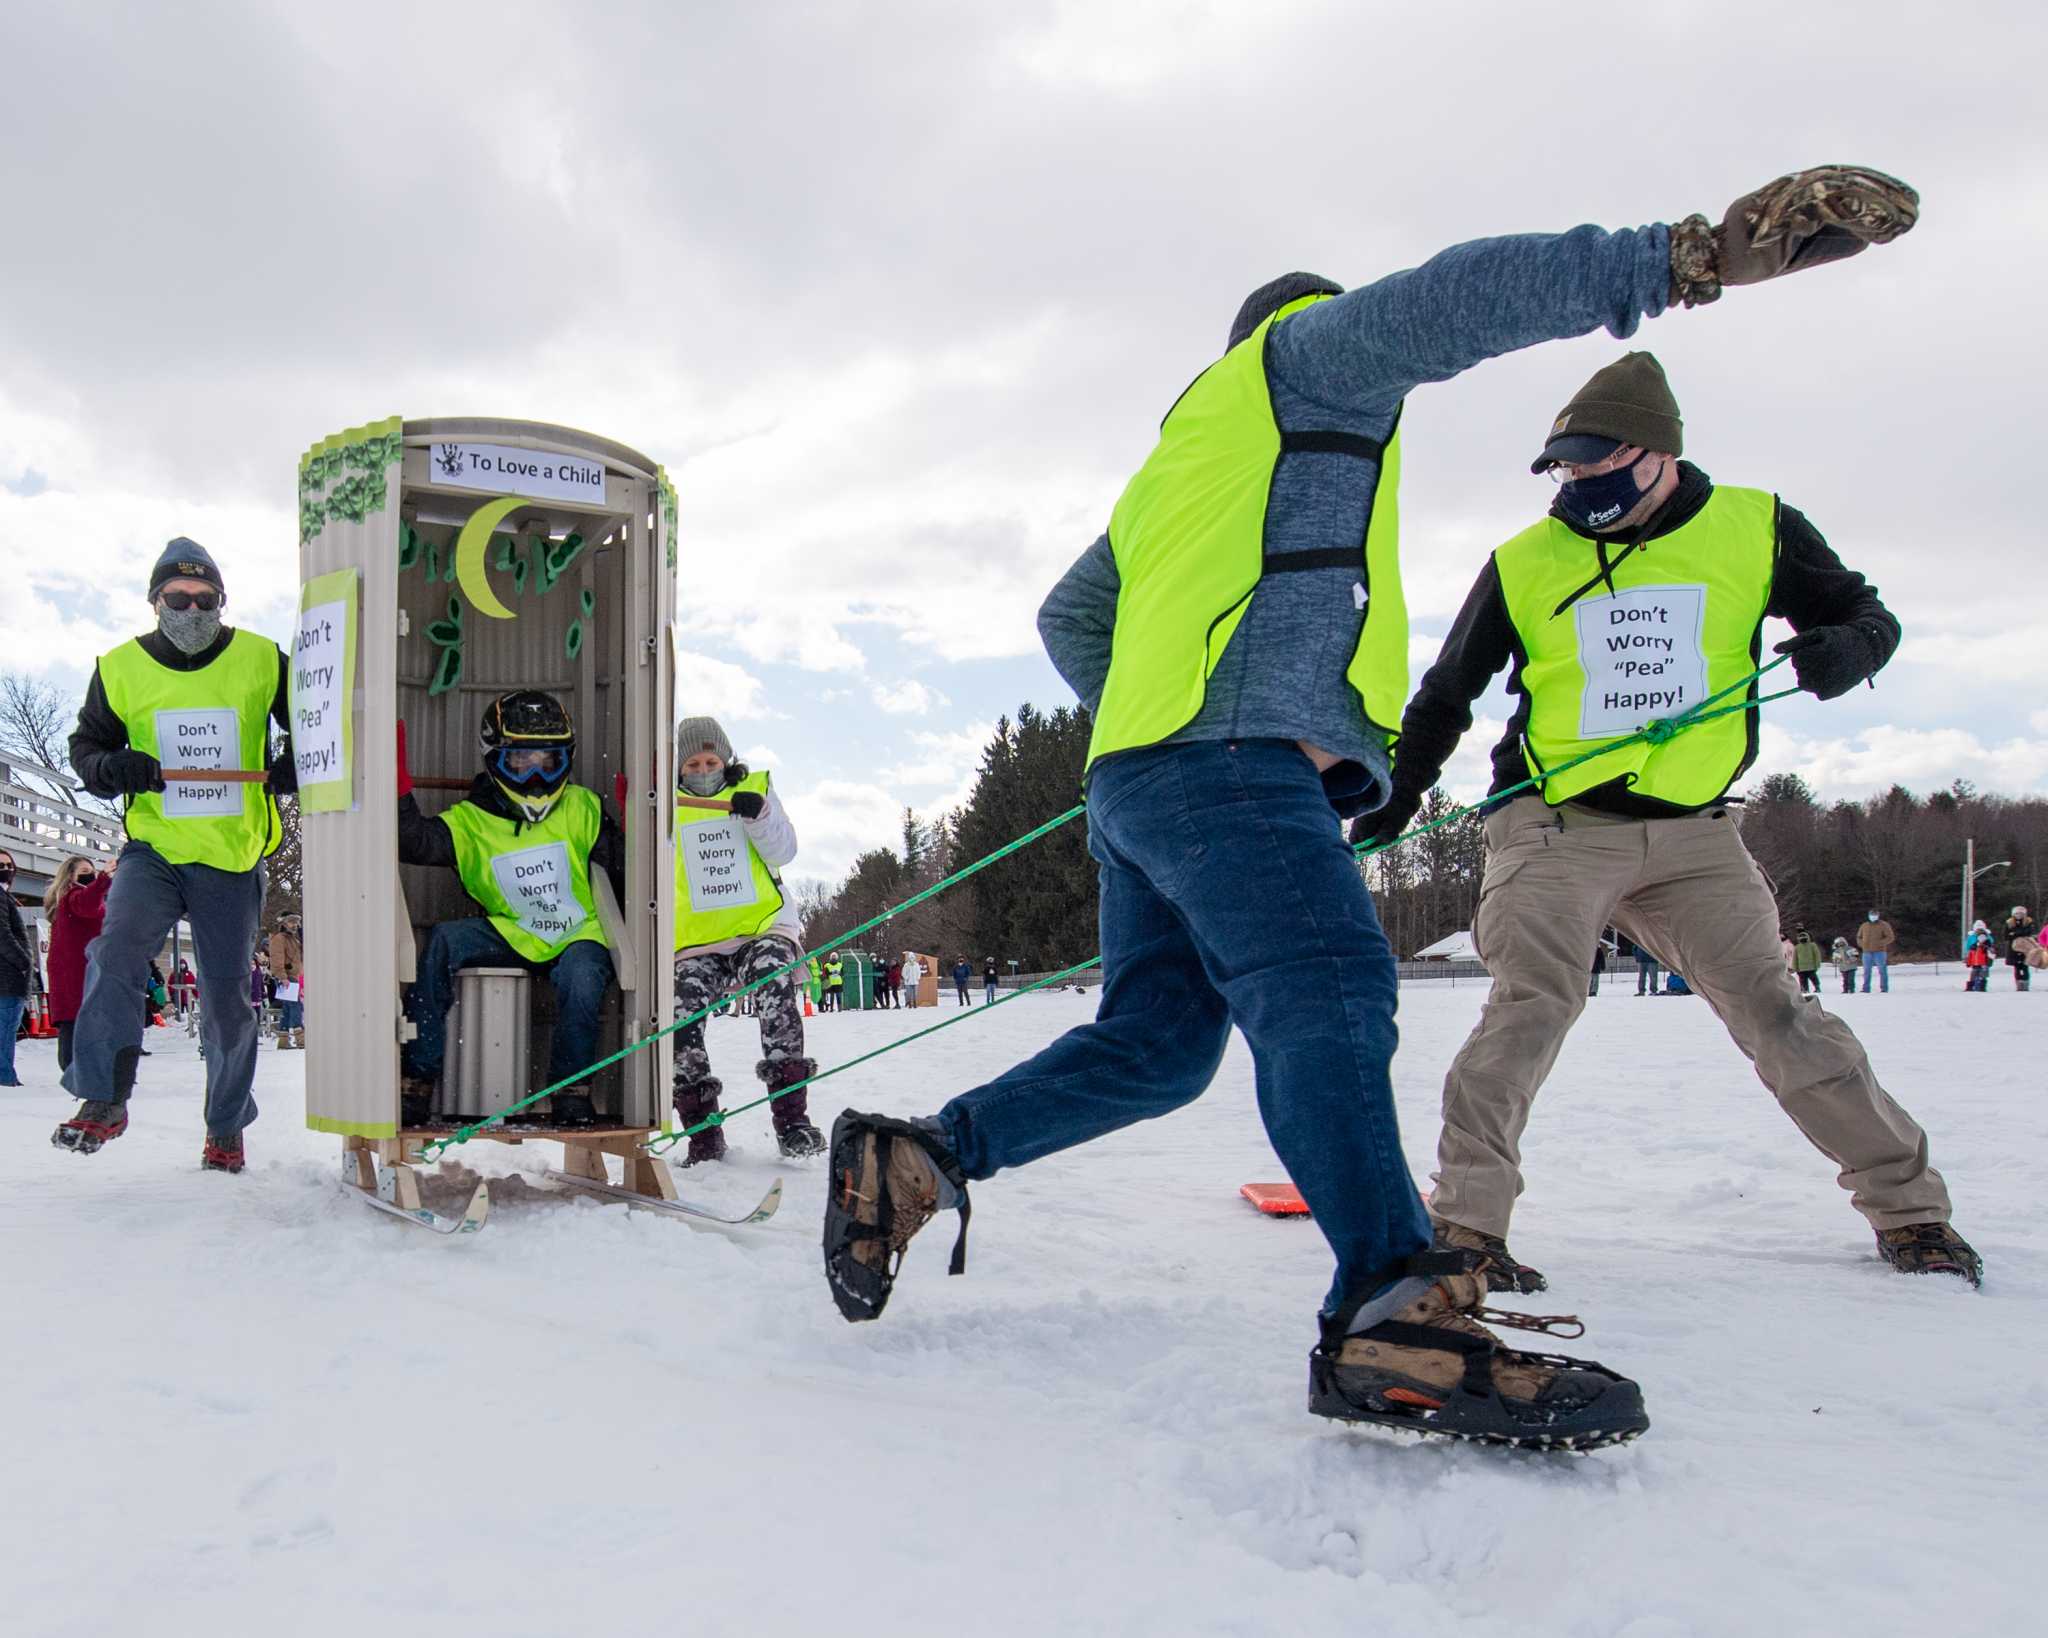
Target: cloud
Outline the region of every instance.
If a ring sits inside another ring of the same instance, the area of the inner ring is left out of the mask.
[[[765,701],[763,681],[739,665],[682,648],[676,656],[678,716],[708,715],[716,717],[730,730],[727,719],[771,718],[781,715]]]
[[[915,679],[906,679],[899,683],[877,689],[872,697],[881,711],[892,715],[925,716],[948,705],[946,696]]]
[[[1920,794],[1946,788],[1956,779],[1968,779],[1984,790],[2011,795],[2048,792],[2048,739],[2013,738],[1989,742],[1965,728],[1915,729],[1880,725],[1846,738],[1807,738],[1789,732],[1766,721],[1760,733],[1760,756],[1748,784],[1769,772],[1797,772],[1824,799],[1860,799],[1899,784]]]

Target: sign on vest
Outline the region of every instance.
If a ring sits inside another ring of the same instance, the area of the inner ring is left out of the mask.
[[[1632,734],[1651,719],[1671,716],[1701,702],[1709,693],[1703,642],[1706,587],[1699,584],[1635,587],[1605,599],[1585,599],[1574,605],[1581,662],[1586,681],[1581,710],[1579,738],[1591,739]]]
[[[159,710],[154,712],[159,764],[167,770],[241,770],[239,713],[233,708],[183,710]],[[161,799],[164,816],[175,819],[232,817],[242,813],[242,786],[236,783],[201,783],[169,782]]]
[[[557,841],[492,857],[491,868],[510,912],[525,931],[551,945],[561,942],[583,925],[585,916],[575,894],[567,844]]]
[[[713,823],[690,826],[679,833],[677,846],[681,849],[690,892],[690,908],[693,914],[758,903],[758,892],[753,878],[748,841],[737,816]]]

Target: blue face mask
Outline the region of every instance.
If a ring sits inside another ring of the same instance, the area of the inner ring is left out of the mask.
[[[1596,531],[1610,527],[1638,505],[1644,491],[1637,482],[1636,471],[1642,460],[1651,458],[1647,452],[1635,462],[1610,472],[1587,478],[1570,480],[1560,485],[1557,495],[1557,507],[1569,521],[1585,529]]]

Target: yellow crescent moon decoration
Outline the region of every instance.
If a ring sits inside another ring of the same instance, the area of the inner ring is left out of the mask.
[[[485,554],[491,537],[498,524],[516,510],[540,504],[527,498],[514,496],[492,501],[480,507],[465,524],[457,539],[455,549],[456,578],[471,605],[484,615],[497,619],[514,619],[517,614],[498,599],[488,581],[485,564]]]

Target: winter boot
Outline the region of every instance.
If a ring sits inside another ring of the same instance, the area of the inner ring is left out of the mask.
[[[807,1090],[783,1091],[816,1075],[817,1065],[814,1059],[798,1057],[763,1061],[757,1065],[757,1072],[771,1094],[770,1108],[779,1151],[784,1158],[806,1158],[822,1153],[826,1147],[824,1137],[807,1118]]]
[[[208,1131],[202,1154],[202,1169],[238,1174],[244,1170],[245,1154],[243,1138],[240,1132],[222,1135]]]
[[[558,1128],[591,1128],[599,1122],[591,1095],[584,1089],[572,1089],[552,1095],[552,1124]]]
[[[1444,1274],[1422,1296],[1392,1316],[1355,1335],[1327,1334],[1311,1356],[1309,1408],[1316,1415],[1480,1442],[1536,1449],[1586,1450],[1633,1439],[1649,1427],[1637,1384],[1591,1361],[1512,1350],[1478,1321],[1574,1336],[1572,1318],[1545,1319],[1483,1308],[1488,1281],[1468,1252],[1426,1254],[1410,1261],[1410,1271],[1425,1274],[1452,1263],[1474,1271]]]
[[[103,1100],[86,1100],[73,1117],[60,1125],[52,1134],[53,1146],[81,1154],[91,1154],[123,1134],[128,1124],[125,1101]]]
[[[679,1125],[687,1130],[718,1110],[722,1084],[717,1078],[707,1077],[699,1081],[675,1087],[671,1098]],[[728,1152],[722,1125],[713,1125],[690,1135],[686,1155],[680,1164],[685,1167],[708,1162],[722,1161]]]
[[[1974,1287],[1981,1287],[1983,1268],[1981,1257],[1948,1225],[1944,1223],[1927,1223],[1876,1231],[1879,1256],[1894,1269],[1909,1274],[1945,1273],[1963,1277]]]
[[[1432,1219],[1435,1247],[1439,1250],[1469,1251],[1479,1254],[1479,1261],[1474,1271],[1484,1275],[1490,1291],[1528,1294],[1547,1290],[1547,1279],[1540,1272],[1517,1261],[1508,1250],[1503,1237],[1487,1235],[1463,1225]]]
[[[944,1143],[938,1123],[845,1111],[837,1118],[831,1138],[823,1245],[826,1274],[839,1310],[848,1321],[874,1320],[884,1309],[909,1240],[941,1209],[958,1209],[961,1222],[948,1273],[964,1273],[966,1231],[971,1210],[964,1173]]]

